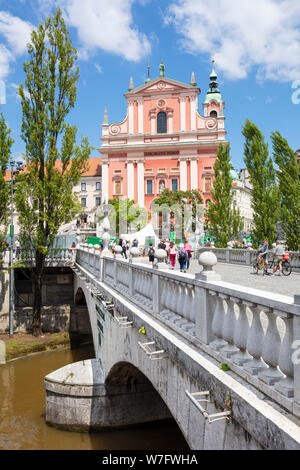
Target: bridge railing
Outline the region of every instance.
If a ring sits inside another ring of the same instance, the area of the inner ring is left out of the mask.
[[[51,249],[48,253],[45,259],[45,266],[53,266],[58,265],[62,266],[69,265],[73,264],[75,262],[76,254],[76,248],[57,248],[55,249]],[[35,250],[25,250],[14,250],[13,255],[14,262],[18,261],[22,261],[26,266],[34,266],[35,262]]]
[[[295,414],[300,417],[300,295],[293,298],[236,285],[216,280],[206,281],[197,279],[190,275],[176,273],[166,270],[156,269],[140,263],[107,257],[100,257],[95,249],[82,248],[77,251],[77,264],[131,301],[162,321],[198,345],[221,363],[226,363],[236,372],[250,383]]]
[[[216,255],[218,262],[252,266],[254,261],[256,257],[257,250],[247,249],[237,249],[215,248],[210,247],[208,248],[202,248],[194,252],[194,256],[197,260],[201,252],[206,251],[211,251]],[[300,252],[296,252],[290,251],[290,261],[293,272],[300,272]]]

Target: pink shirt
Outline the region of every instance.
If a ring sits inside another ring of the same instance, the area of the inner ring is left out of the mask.
[[[184,247],[186,250],[186,251],[190,252],[192,250],[192,246],[188,243],[186,243],[185,242]]]
[[[177,250],[178,251],[176,246],[174,245],[172,249],[170,246],[170,254],[176,254]]]

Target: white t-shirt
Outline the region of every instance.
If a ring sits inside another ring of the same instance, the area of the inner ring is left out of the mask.
[[[275,256],[281,256],[283,255],[285,251],[283,246],[279,244],[278,246],[277,244],[274,250]]]

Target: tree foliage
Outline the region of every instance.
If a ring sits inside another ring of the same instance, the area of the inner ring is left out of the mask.
[[[28,45],[29,60],[23,64],[26,77],[25,86],[21,85],[19,89],[23,113],[22,126],[22,137],[26,146],[26,171],[18,177],[16,196],[16,205],[19,215],[21,245],[33,248],[35,255],[35,267],[32,271],[34,301],[33,314],[33,334],[37,335],[41,334],[41,292],[44,261],[47,254],[61,225],[74,219],[80,210],[80,205],[76,196],[71,190],[79,181],[82,173],[86,168],[91,149],[87,139],[83,139],[80,145],[76,144],[77,128],[66,122],[67,115],[75,105],[77,85],[79,78],[79,69],[75,66],[77,57],[76,49],[72,45],[60,8],[54,16],[48,18],[32,32],[31,41]]]
[[[119,236],[123,233],[138,231],[144,228],[147,223],[147,210],[141,207],[133,201],[135,200],[114,198],[109,200],[108,203],[110,207],[109,214],[110,228],[109,232],[112,238],[114,235]],[[104,204],[99,209],[97,214],[99,221],[102,221],[104,217],[103,212]]]
[[[3,115],[1,112],[0,117],[0,229],[1,227],[0,234],[4,235],[7,228],[8,213],[9,203],[9,184],[5,181],[5,177],[8,166],[8,163],[11,158],[11,148],[14,142],[14,141],[10,136],[11,130],[7,126]]]
[[[210,232],[215,238],[215,247],[226,247],[229,240],[233,235],[237,236],[241,229],[242,225],[242,221],[238,210],[233,205],[233,195],[232,182],[233,180],[230,173],[232,167],[230,157],[230,147],[227,145],[225,146],[221,143],[218,149],[217,155],[217,159],[214,166],[215,179],[212,194],[212,201],[208,206],[206,213],[206,216],[208,220],[208,227]]]
[[[294,152],[289,146],[287,141],[283,138],[279,132],[273,132],[271,136],[273,147],[273,153],[274,159],[278,167],[277,175],[281,200],[280,203],[280,216],[283,228],[286,235],[286,240],[290,250],[297,251],[300,247],[300,186],[299,169]]]
[[[249,172],[250,180],[252,187],[251,196],[252,194],[252,200],[251,204],[254,212],[253,219],[253,228],[252,233],[255,239],[262,241],[266,239],[272,244],[277,236],[275,230],[276,224],[279,219],[279,193],[276,184],[276,173],[273,164],[272,159],[269,155],[268,146],[265,142],[264,137],[256,125],[247,120],[243,128],[243,134],[245,138],[244,153],[244,161]]]
[[[160,196],[154,201],[153,209],[157,212],[159,212],[159,206],[163,207],[163,206],[171,208],[178,205],[178,210],[174,212],[175,219],[177,218],[180,224],[175,224],[179,233],[176,234],[180,238],[184,237],[189,225],[194,232],[196,229],[196,218],[200,219],[204,216],[202,208],[203,200],[200,190],[192,190],[184,191],[180,190],[176,191],[172,191],[166,188],[162,192]],[[190,205],[191,211],[187,210]]]

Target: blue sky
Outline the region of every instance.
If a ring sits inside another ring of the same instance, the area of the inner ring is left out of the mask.
[[[151,79],[159,76],[159,64],[162,59],[165,64],[167,77],[189,84],[192,70],[202,91],[199,100],[200,114],[208,86],[211,69],[211,59],[215,58],[221,92],[225,103],[227,137],[231,144],[232,162],[237,169],[243,167],[243,138],[241,128],[247,118],[257,124],[268,141],[271,131],[279,130],[294,150],[300,148],[299,130],[300,104],[300,0],[216,0],[212,2],[205,0],[58,0],[0,0],[0,79],[6,83],[6,102],[1,107],[15,138],[13,150],[16,159],[25,151],[20,135],[22,117],[20,100],[16,95],[17,86],[24,82],[23,63],[27,57],[26,44],[30,37],[30,31],[60,4],[63,10],[73,43],[79,52],[80,80],[76,107],[69,116],[69,121],[78,126],[78,136],[88,136],[90,143],[96,148],[100,147],[101,128],[105,104],[108,108],[109,122],[120,122],[126,115],[126,102],[123,94],[127,92],[130,76],[134,78],[134,86],[141,86],[146,78],[148,57],[151,65]],[[98,151],[94,150],[91,156],[99,156]]]

